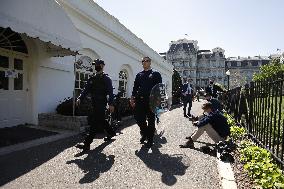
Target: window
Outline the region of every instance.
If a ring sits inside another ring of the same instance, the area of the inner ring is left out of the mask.
[[[19,70],[23,70],[23,61],[20,59],[14,59],[14,69]]]
[[[93,73],[92,66],[92,60],[90,57],[86,56],[83,56],[79,58],[79,59],[76,63],[76,68],[75,85],[75,95],[76,97],[79,96],[79,95],[84,88],[87,82],[87,81]]]
[[[7,90],[9,90],[9,82],[8,77],[5,77],[5,71],[0,71],[0,89]]]
[[[258,61],[252,61],[251,64],[253,66],[258,66]]]
[[[248,62],[246,61],[242,61],[241,64],[242,67],[248,66]]]
[[[125,70],[121,70],[123,71],[120,71],[119,76],[119,83],[118,92],[121,92],[122,93],[121,97],[124,98],[126,98],[127,90],[127,78],[128,80],[127,72]]]
[[[82,89],[84,89],[85,85],[86,85],[87,81],[89,78],[91,74],[86,72],[76,71],[75,86],[75,90],[76,96],[80,96],[79,95]]]
[[[5,68],[9,68],[9,58],[5,56],[1,56],[0,54],[0,67]]]
[[[18,77],[16,78],[14,78],[14,90],[23,90],[23,74],[22,73],[18,73]]]
[[[5,73],[6,69],[10,68],[9,67],[9,58],[5,56],[0,56],[0,89],[7,90],[9,90],[9,78],[5,76]]]
[[[236,61],[232,61],[231,63],[231,67],[237,67],[237,62]]]

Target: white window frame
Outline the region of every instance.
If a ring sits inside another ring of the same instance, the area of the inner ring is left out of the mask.
[[[123,92],[121,97],[123,98],[127,98],[126,94],[127,95],[128,86],[127,88],[128,80],[128,72],[125,70],[121,70],[119,73],[119,77],[118,90],[122,89],[125,91]],[[121,84],[122,82],[122,86]]]

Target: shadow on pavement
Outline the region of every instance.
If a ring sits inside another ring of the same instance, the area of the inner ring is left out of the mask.
[[[189,148],[187,149],[192,149],[203,153],[209,155],[213,157],[217,157],[217,152],[215,148],[215,144],[210,143],[201,141],[195,141],[195,143],[205,144],[205,146],[202,146],[198,148],[197,147]],[[188,148],[183,148],[186,149]]]
[[[71,137],[60,140],[46,144],[41,145],[20,151],[1,156],[0,157],[0,187],[10,182],[27,173],[48,161],[56,156],[66,149],[73,146],[81,140],[79,136],[75,137]]]
[[[16,144],[22,143],[28,141],[34,140],[40,138],[58,134],[57,132],[53,132],[44,130],[39,128],[32,128],[26,125],[18,125],[18,126],[2,128],[0,128],[0,148],[3,147]]]
[[[129,119],[124,121],[123,120],[121,124],[122,124],[116,131],[117,133],[122,134],[123,134],[122,131],[124,129],[128,127],[132,126],[136,124],[136,122],[134,118]]]
[[[175,109],[179,108],[183,106],[182,102],[181,104],[176,104],[171,106],[170,111],[174,110]]]
[[[158,140],[156,137],[153,142],[155,142],[152,148],[151,147],[152,153],[149,153],[149,149],[142,146],[142,147],[139,151],[137,150],[135,151],[135,155],[141,159],[145,164],[145,165],[151,169],[156,171],[161,172],[162,176],[161,177],[161,181],[167,185],[170,186],[174,185],[177,181],[176,175],[184,175],[186,171],[186,170],[189,166],[189,159],[185,156],[181,154],[171,155],[166,154],[162,154],[159,149],[162,145],[160,144],[164,144],[167,142],[166,138],[160,135]],[[184,160],[188,160],[185,163]]]
[[[217,151],[216,150],[211,148],[207,146],[203,146],[199,148],[195,148],[197,147],[192,148],[192,149],[203,153],[209,155],[213,157],[217,157]]]
[[[110,142],[104,142],[94,149],[89,151],[86,153],[79,153],[74,156],[78,157],[84,154],[88,154],[86,155],[88,156],[83,159],[76,159],[65,162],[68,164],[75,163],[79,168],[83,170],[85,174],[83,178],[80,179],[79,183],[82,184],[86,183],[90,183],[98,179],[101,173],[106,172],[111,169],[112,165],[113,165],[115,160],[114,161],[115,156],[113,155],[108,155],[108,156],[103,153],[102,152],[105,147],[109,145],[113,141],[108,141]]]
[[[116,129],[115,130],[116,135],[118,135],[123,134],[122,130],[128,127],[132,126],[136,124],[136,122],[134,118],[131,119],[123,121],[119,124],[122,124]],[[107,135],[103,132],[105,131],[98,131],[100,132],[96,132],[98,133],[96,134],[94,139],[102,139]],[[89,132],[89,128],[87,129],[86,130],[86,131],[80,134],[83,138],[85,138]]]

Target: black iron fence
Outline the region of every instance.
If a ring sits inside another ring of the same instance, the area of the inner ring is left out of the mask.
[[[283,99],[284,91],[284,74],[282,73],[263,81],[252,82],[244,86],[229,90],[225,99],[225,103],[227,111],[233,115],[235,119],[239,121],[247,130],[249,134],[256,143],[270,151],[273,157],[283,170],[284,168],[283,154],[284,152],[284,97]]]

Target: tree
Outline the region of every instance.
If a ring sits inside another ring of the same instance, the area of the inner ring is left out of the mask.
[[[282,72],[283,74],[284,70],[284,65],[280,62],[280,58],[275,58],[270,61],[269,64],[261,66],[260,68],[260,72],[253,75],[253,81],[261,81],[272,77]]]
[[[182,85],[182,81],[180,76],[178,72],[174,69],[173,71],[172,80],[172,95],[173,99],[172,100],[172,104],[176,104],[180,103],[181,91]]]
[[[243,86],[246,84],[246,76],[242,75],[240,71],[241,70],[234,70],[236,71],[231,71],[231,75],[229,80],[230,84],[229,84],[231,89],[238,87]]]

